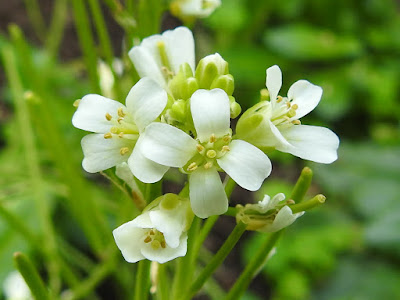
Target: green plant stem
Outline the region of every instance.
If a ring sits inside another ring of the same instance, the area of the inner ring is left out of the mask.
[[[242,273],[229,292],[225,299],[226,300],[240,299],[246,290],[252,280],[256,275],[265,263],[266,259],[280,237],[284,230],[280,230],[280,231],[273,233],[259,248],[257,252],[251,261],[247,265],[245,269]]]
[[[45,48],[47,49],[48,53],[51,58],[55,58],[58,52],[61,43],[66,22],[67,18],[68,10],[68,4],[67,0],[57,0],[54,5],[50,27],[47,35]]]
[[[24,148],[24,152],[27,166],[27,170],[32,184],[32,192],[38,212],[42,232],[46,239],[44,246],[49,259],[49,263],[48,267],[50,275],[50,284],[52,289],[57,292],[61,286],[60,276],[60,269],[57,261],[59,260],[58,256],[54,230],[46,194],[43,189],[43,183],[38,156],[31,124],[28,108],[25,101],[23,87],[18,73],[15,56],[10,46],[3,49],[3,54],[5,69],[15,103],[17,121],[19,126],[20,134]]]
[[[148,295],[150,287],[150,267],[151,263],[150,261],[145,259],[139,262],[138,265],[136,276],[135,287],[134,300],[146,300],[148,297]]]
[[[311,169],[307,167],[304,167],[297,181],[290,197],[290,199],[292,199],[297,203],[302,201],[308,189],[311,184],[313,173]]]
[[[157,300],[166,300],[173,299],[169,297],[169,288],[170,288],[166,271],[166,265],[164,264],[158,264],[158,275],[157,290],[156,294]]]
[[[88,15],[86,11],[85,4],[86,1],[76,0],[72,0],[73,7],[76,27],[78,37],[81,47],[83,53],[83,57],[88,71],[92,92],[95,93],[100,94],[101,92],[97,70],[97,59],[96,50],[94,44],[94,40],[92,35],[91,28]]]
[[[42,14],[40,10],[40,7],[37,0],[25,0],[25,5],[28,16],[31,22],[37,36],[41,41],[46,34],[46,33],[44,21]]]
[[[222,263],[231,251],[245,231],[247,226],[244,222],[239,222],[229,236],[225,242],[209,263],[202,271],[197,278],[190,287],[188,291],[182,299],[192,299],[194,295],[198,292],[205,282]]]
[[[37,271],[29,259],[23,254],[17,251],[14,255],[14,261],[18,270],[24,279],[30,289],[32,294],[36,300],[44,300],[51,299],[47,290]]]
[[[308,210],[320,205],[324,203],[326,199],[325,195],[319,194],[317,195],[311,199],[297,204],[291,205],[289,206],[294,214],[299,212]]]

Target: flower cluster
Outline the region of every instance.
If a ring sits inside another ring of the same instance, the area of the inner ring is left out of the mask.
[[[167,194],[151,202],[138,217],[114,230],[114,238],[124,257],[129,262],[135,262],[144,258],[162,263],[186,254],[187,231],[194,215],[201,218],[224,214],[228,208],[228,199],[219,173],[225,173],[241,187],[250,191],[257,191],[271,172],[272,166],[266,153],[274,149],[292,154],[301,158],[322,163],[330,163],[336,160],[339,139],[331,130],[321,127],[301,125],[299,119],[316,107],[322,95],[322,89],[305,80],[299,80],[290,87],[287,97],[278,96],[282,81],[282,75],[278,65],[267,69],[266,85],[269,93],[269,100],[262,101],[242,114],[237,124],[236,135],[231,126],[231,120],[239,116],[241,109],[233,96],[234,78],[229,72],[228,63],[217,53],[205,57],[195,64],[194,39],[191,31],[183,26],[142,40],[141,44],[132,48],[129,55],[141,79],[132,87],[126,98],[125,104],[97,95],[88,95],[82,98],[72,120],[74,127],[93,132],[82,139],[84,157],[82,165],[87,172],[94,173],[117,166],[117,175],[124,180],[134,189],[138,189],[135,179],[145,183],[159,182],[170,168],[177,168],[188,176],[189,192],[182,196]],[[237,220],[247,220],[249,230],[257,230],[271,232],[279,230],[293,223],[302,213],[293,213],[288,205],[282,202],[285,196],[280,193],[271,200],[267,195],[259,204],[237,208]],[[194,9],[199,4],[195,1],[185,1],[181,9]],[[220,1],[206,1],[216,6]]]

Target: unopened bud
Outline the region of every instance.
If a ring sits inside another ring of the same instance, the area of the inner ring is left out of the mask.
[[[204,57],[199,63],[196,69],[195,76],[201,89],[211,89],[211,84],[217,77],[221,75],[225,75],[229,73],[228,63],[217,53]]]
[[[234,88],[234,79],[232,75],[230,74],[225,74],[227,75],[222,75],[215,78],[210,87],[210,89],[219,88],[223,90],[230,96],[233,94]]]

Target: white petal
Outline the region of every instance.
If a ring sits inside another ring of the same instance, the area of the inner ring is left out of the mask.
[[[125,162],[122,163],[117,165],[116,164],[116,169],[115,174],[121,179],[133,190],[140,192],[140,191],[132,173],[127,163]]]
[[[145,258],[142,254],[140,248],[144,246],[145,231],[139,227],[131,221],[124,224],[117,228],[113,231],[113,235],[116,243],[122,254],[125,260],[131,263],[134,263]]]
[[[273,66],[272,66],[266,70],[266,86],[269,92],[270,96],[270,100],[273,106],[276,102],[276,99],[281,88],[282,84],[282,73],[279,67],[280,66],[275,65]]]
[[[80,100],[78,108],[74,115],[73,114],[72,123],[75,127],[80,129],[97,133],[105,133],[109,131],[113,124],[105,118],[106,113],[110,114],[114,118],[118,118],[117,111],[120,108],[125,106],[119,102],[114,100],[109,99],[99,95],[94,94],[90,94],[85,96]]]
[[[197,144],[195,140],[191,138],[188,134],[177,128],[164,123],[153,123],[146,127],[145,136],[141,144],[142,154],[149,159],[162,165],[174,167],[181,167],[186,164],[189,159],[197,152],[196,147]]]
[[[221,168],[236,182],[242,187],[251,191],[258,190],[266,177],[271,173],[272,167],[270,160],[260,149],[242,140],[234,140],[229,144],[230,151],[221,158],[217,160]]]
[[[188,63],[194,72],[195,68],[195,57],[194,40],[192,32],[187,28],[182,26],[176,28],[172,30],[165,31],[162,35],[163,39],[166,44],[166,49],[169,60],[172,70],[176,74],[179,70],[180,65],[184,63]]]
[[[134,120],[140,131],[143,131],[145,127],[157,118],[161,113],[164,109],[167,103],[167,93],[162,89],[158,83],[151,79],[146,77],[138,81],[132,88],[128,94],[126,101],[126,105],[127,109],[132,115]]]
[[[207,5],[204,9],[203,4],[203,0],[193,0],[189,1],[179,2],[180,6],[181,14],[183,15],[190,16],[194,16],[202,18],[209,16],[217,7],[221,5],[221,1],[219,0],[209,0],[207,1]]]
[[[160,210],[154,210],[149,213],[151,221],[156,229],[164,234],[165,240],[169,247],[175,248],[179,246],[180,237],[183,232],[185,219],[184,221],[183,217],[184,217],[181,213],[180,215],[178,210],[173,210],[173,213]]]
[[[292,224],[296,219],[304,214],[304,212],[293,214],[291,209],[287,206],[284,206],[278,213],[275,218],[273,222],[270,226],[267,227],[267,231],[270,232],[275,232],[284,228]]]
[[[284,152],[290,153],[303,159],[309,160],[320,163],[331,163],[337,159],[337,151],[339,144],[339,139],[337,135],[329,129],[324,127],[304,125],[295,125],[284,131],[282,133],[292,146],[281,146],[277,147],[277,150]]]
[[[271,131],[272,135],[276,140],[274,144],[274,146],[278,145],[282,145],[286,147],[290,147],[291,146],[289,142],[286,139],[275,125],[269,120],[268,119],[269,124],[269,128]],[[269,136],[269,134],[265,136]]]
[[[161,70],[161,63],[156,60],[157,56],[147,48],[146,48],[141,45],[140,46],[136,46],[131,49],[128,54],[134,65],[137,72],[141,78],[148,77],[156,81],[160,86],[164,87],[167,85],[166,80]],[[151,48],[155,51],[155,46]]]
[[[172,248],[167,245],[167,247],[165,248],[153,249],[149,242],[149,244],[145,244],[141,249],[142,254],[149,260],[158,262],[159,263],[164,263],[173,259],[186,255],[187,249],[187,234],[183,233],[181,237],[180,236],[179,246],[175,248]]]
[[[228,208],[228,200],[218,172],[213,168],[207,170],[202,167],[195,170],[189,177],[190,200],[192,209],[195,215],[201,218],[207,218],[212,215],[220,215],[226,212]]]
[[[82,165],[85,170],[90,173],[95,173],[112,167],[125,161],[127,161],[132,151],[134,145],[134,141],[123,139],[116,137],[109,139],[105,139],[103,134],[89,134],[82,138],[81,144],[84,155]],[[131,150],[123,155],[120,154],[120,149],[123,147],[127,147]]]
[[[275,206],[279,204],[279,202],[285,199],[285,195],[283,193],[279,193],[276,195],[271,199],[269,195],[264,195],[264,197],[262,201],[258,202],[259,210],[262,213],[266,213],[267,211],[272,209],[276,207]]]
[[[144,138],[144,133],[139,138],[137,142],[131,155],[128,160],[128,165],[134,176],[144,183],[153,183],[159,181],[164,175],[168,171],[169,167],[167,166],[161,165],[143,156],[142,151],[142,142]]]
[[[215,134],[216,137],[221,137],[229,132],[230,122],[230,107],[228,95],[221,89],[215,89],[211,90],[197,90],[192,96],[190,101],[191,111],[195,128],[197,132],[197,138],[202,142],[206,141],[210,138],[211,134]]]
[[[311,111],[317,106],[321,98],[323,91],[321,87],[314,85],[309,82],[305,80],[300,80],[296,82],[289,88],[288,95],[289,100],[292,100],[292,105],[297,103],[298,107],[296,111],[296,115],[291,119],[298,119],[309,113]]]

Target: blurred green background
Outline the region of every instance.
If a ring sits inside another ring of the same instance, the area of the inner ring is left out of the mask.
[[[218,51],[228,62],[236,84],[234,96],[244,110],[259,101],[259,90],[265,87],[265,69],[277,63],[283,71],[283,87],[280,94],[285,95],[290,85],[298,79],[305,79],[323,87],[324,93],[320,104],[312,113],[302,119],[302,123],[325,126],[335,131],[341,139],[338,161],[330,165],[319,165],[276,152],[270,156],[275,170],[255,197],[259,200],[265,194],[288,193],[303,165],[314,169],[313,194],[324,193],[328,202],[314,211],[309,212],[288,229],[277,250],[251,286],[246,299],[341,299],[351,300],[396,299],[400,297],[400,72],[400,2],[393,0],[265,0],[222,0],[222,6],[208,18],[192,24],[196,41],[197,59]],[[115,99],[123,102],[126,94],[137,78],[125,52],[131,43],[129,37],[135,34],[141,37],[183,24],[178,20],[154,7],[158,1],[152,1],[139,12],[123,1],[123,11],[112,6],[115,1],[38,1],[26,0],[0,3],[0,51],[2,55],[0,78],[0,283],[13,270],[12,255],[16,250],[28,253],[48,279],[52,261],[64,261],[69,267],[60,267],[62,275],[72,271],[75,275],[62,277],[71,289],[80,291],[83,299],[111,299],[122,299],[130,293],[129,273],[136,267],[123,262],[112,240],[111,230],[121,223],[131,219],[134,209],[128,198],[101,176],[85,174],[80,166],[82,154],[79,142],[84,133],[72,127],[73,101],[89,93],[100,93],[97,75],[90,71],[100,58],[110,65],[112,56],[122,58],[125,68],[114,91]],[[240,246],[237,264],[240,270],[266,236],[258,234],[249,234]],[[94,3],[104,12],[106,28],[111,35],[112,48],[108,50],[96,18]],[[162,22],[140,28],[135,25],[149,24],[139,16],[147,10],[155,19],[162,15]],[[212,284],[206,289],[215,300],[224,291]],[[82,38],[79,26],[95,33],[93,39]],[[53,286],[62,291],[66,285],[54,279]],[[86,12],[79,9],[79,3],[85,3]],[[22,27],[8,27],[12,21]],[[48,245],[41,248],[39,241]]]

